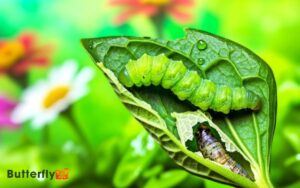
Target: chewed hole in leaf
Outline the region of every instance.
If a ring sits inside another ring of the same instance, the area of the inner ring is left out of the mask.
[[[216,163],[238,174],[246,177],[252,180],[254,179],[253,173],[250,169],[250,165],[237,151],[231,152],[227,152],[225,144],[221,140],[221,136],[219,135],[217,130],[210,126],[210,123],[201,118],[197,120],[195,118],[186,116],[184,117],[186,113],[182,114],[175,113],[173,114],[177,119],[177,123],[176,125],[179,131],[179,136],[182,143],[185,147],[199,156]],[[202,122],[195,122],[200,121]]]
[[[183,131],[176,126],[176,118],[168,116],[170,114],[176,112],[178,113],[196,110],[196,109],[192,104],[187,101],[181,101],[171,92],[159,86],[151,86],[149,87],[133,87],[127,89],[131,92],[137,97],[144,101],[148,101],[150,97],[151,99],[156,99],[149,102],[149,103],[153,109],[159,113],[161,117],[166,121],[167,127],[177,138],[181,139],[180,135]],[[244,159],[236,150],[232,151],[226,151],[226,154],[235,161],[239,161],[236,164],[237,168],[247,172],[248,179],[253,179],[253,174],[251,170],[249,162]],[[197,154],[201,157],[203,157],[203,155],[199,149],[197,142],[197,138],[195,136],[196,132],[199,128],[199,124],[192,127],[192,132],[193,138],[185,141],[184,146],[189,150]],[[209,126],[208,121],[203,123],[210,127],[211,131],[213,136],[222,144],[223,148],[226,148],[224,142],[221,142],[221,137],[215,129]],[[182,104],[181,108],[178,108],[178,104]],[[229,168],[228,166],[224,165],[223,168]],[[184,123],[184,126],[187,126],[188,123]],[[167,104],[168,108],[165,108]],[[210,115],[206,114],[205,116]],[[174,107],[171,106],[174,105]]]

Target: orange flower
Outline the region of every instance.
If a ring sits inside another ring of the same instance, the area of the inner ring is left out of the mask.
[[[126,21],[131,17],[137,14],[142,14],[150,17],[164,13],[168,14],[173,17],[177,20],[181,22],[186,22],[190,20],[191,19],[191,15],[185,11],[184,12],[184,8],[191,7],[193,6],[194,2],[193,0],[110,0],[110,4],[113,6],[120,6],[124,8],[125,10],[117,16],[114,22],[117,24],[120,24]]]
[[[27,72],[28,69],[33,66],[46,66],[49,64],[49,60],[48,55],[49,55],[50,47],[48,46],[36,46],[36,37],[31,34],[23,34],[15,40],[4,40],[0,41],[0,73],[9,73],[15,75],[22,75]]]

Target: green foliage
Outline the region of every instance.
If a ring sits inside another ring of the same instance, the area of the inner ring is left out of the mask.
[[[241,46],[231,41],[203,32],[195,30],[187,30],[187,36],[183,39],[179,39],[174,41],[156,40],[133,37],[112,37],[93,39],[84,39],[83,44],[95,61],[110,80],[116,92],[121,100],[130,111],[159,142],[162,146],[177,163],[197,175],[207,177],[225,183],[244,186],[270,186],[269,175],[270,149],[275,126],[277,98],[276,97],[276,87],[272,72],[265,62],[248,50]],[[261,97],[263,103],[262,108],[258,112],[244,111],[233,112],[228,115],[223,115],[212,113],[213,122],[217,125],[219,134],[227,138],[225,142],[234,145],[236,151],[242,155],[238,162],[244,164],[249,162],[253,173],[256,179],[255,184],[244,178],[235,174],[219,165],[202,158],[187,150],[178,139],[178,133],[176,127],[177,123],[171,113],[174,112],[181,113],[189,111],[194,111],[195,107],[188,103],[180,101],[169,92],[155,87],[125,89],[119,82],[116,77],[127,63],[131,59],[137,59],[145,53],[151,55],[168,54],[169,58],[176,60],[183,60],[188,69],[197,71],[202,76],[220,84],[226,84],[232,87],[237,86],[244,86]],[[198,40],[204,40],[208,46],[204,49],[197,49]]]
[[[150,188],[159,187],[164,188],[173,187],[177,185],[185,179],[188,175],[187,173],[181,170],[171,170],[163,173],[158,177],[154,177],[148,180],[144,187],[146,188]]]
[[[275,187],[300,187],[297,158],[300,137],[297,133],[300,125],[299,118],[299,96],[300,78],[299,66],[300,0],[263,1],[259,0],[247,1],[221,1],[217,0],[203,1],[195,0],[194,19],[191,23],[184,25],[178,23],[170,17],[166,18],[163,24],[163,36],[167,39],[177,39],[184,36],[184,28],[189,27],[198,28],[236,41],[252,49],[264,59],[271,67],[275,75],[278,91],[278,110],[276,130],[272,147],[271,178]],[[52,64],[61,64],[65,59],[76,58],[82,66],[91,66],[88,57],[78,42],[80,38],[91,36],[156,36],[154,27],[148,18],[141,16],[137,16],[121,26],[110,23],[118,10],[109,7],[107,0],[87,0],[83,2],[71,0],[60,1],[14,0],[2,0],[0,4],[0,21],[1,25],[0,34],[1,39],[12,39],[22,32],[32,32],[38,35],[41,44],[52,43],[53,49]],[[117,98],[108,82],[99,70],[90,86],[91,91],[85,98],[73,105],[72,110],[77,122],[91,143],[96,153],[95,174],[70,181],[62,187],[114,187],[112,180],[118,165],[131,142],[142,128],[137,121],[130,118],[128,112]],[[36,150],[42,150],[45,131],[32,129],[31,125],[26,123],[20,129],[0,129],[0,157],[7,166],[13,168],[20,167],[31,160],[23,160],[28,153],[26,149],[20,149],[26,143],[34,143]],[[71,155],[81,160],[70,160],[74,164],[80,166],[86,165],[81,159],[86,154],[77,135],[72,129],[71,124],[64,117],[60,117],[49,126],[49,143],[55,150],[59,151],[66,145],[74,145]],[[133,186],[143,187],[150,177],[159,178],[160,174],[166,171],[178,169],[160,150],[159,155],[154,157],[151,164],[133,184]],[[5,75],[0,77],[0,93],[16,99],[22,94],[22,89]],[[223,185],[210,181],[204,181],[197,176],[190,175],[175,187],[220,187]],[[30,83],[38,81],[48,69],[44,70],[34,68],[30,73],[28,79]],[[43,184],[34,184],[37,182],[21,181],[18,187],[32,187],[36,186],[47,187]],[[8,187],[8,181],[3,179],[5,172],[0,172],[1,183],[6,182],[4,187]],[[17,151],[15,153],[3,154],[7,148]],[[50,165],[54,166],[58,161],[51,160]],[[49,168],[44,163],[39,168]],[[13,157],[17,161],[6,160]],[[13,188],[18,186],[12,183]],[[20,144],[18,149],[14,146]]]
[[[149,135],[144,132],[144,133],[140,134],[137,138],[131,141],[130,146],[130,150],[129,148],[120,162],[116,171],[114,177],[113,181],[115,186],[120,187],[129,187],[133,182],[137,180],[142,173],[149,165],[154,158],[154,156],[159,153],[157,153],[157,145],[154,145],[154,143],[152,139]]]

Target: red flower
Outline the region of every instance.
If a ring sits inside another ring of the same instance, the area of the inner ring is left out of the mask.
[[[181,22],[185,22],[190,20],[191,19],[191,15],[184,10],[184,8],[191,7],[193,6],[194,2],[193,0],[110,0],[110,4],[114,6],[120,6],[124,8],[125,10],[117,16],[114,22],[118,24],[122,23],[129,19],[130,17],[135,15],[137,14],[141,14],[152,17],[159,14],[164,13],[168,14],[173,17],[177,20]]]
[[[23,34],[15,40],[4,40],[0,41],[0,74],[5,72],[10,73],[14,75],[22,75],[27,72],[30,67],[35,66],[46,66],[49,64],[49,60],[48,55],[49,57],[50,46],[37,46],[36,41],[36,37],[32,34]]]

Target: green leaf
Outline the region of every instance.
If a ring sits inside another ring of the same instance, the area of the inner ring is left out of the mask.
[[[161,145],[175,162],[193,174],[231,185],[247,187],[271,187],[269,176],[269,168],[271,144],[275,127],[277,101],[276,96],[276,86],[272,71],[264,61],[247,49],[229,40],[201,31],[189,29],[185,38],[171,41],[134,37],[112,37],[89,39],[82,40],[83,45],[110,81],[120,99],[134,116],[142,123],[144,127]],[[246,110],[232,112],[227,115],[211,112],[212,121],[191,104],[180,100],[170,92],[159,87],[149,86],[151,87],[132,88],[128,90],[115,78],[130,59],[137,59],[144,54],[153,55],[166,54],[170,59],[183,60],[188,69],[195,70],[202,76],[219,84],[225,84],[231,86],[244,86],[262,98],[262,108],[257,112]],[[210,121],[210,125],[216,130],[219,136],[226,146],[236,157],[237,162],[245,166],[249,165],[256,181],[252,182],[248,179],[234,173],[223,166],[202,157],[196,153],[187,149],[180,137],[178,129],[179,119],[174,116],[174,112],[188,119],[194,114],[199,121],[205,120]],[[205,41],[206,49],[198,50],[197,45],[199,40]]]
[[[299,124],[295,124],[293,125],[285,125],[284,129],[283,130],[284,137],[286,138],[289,143],[293,148],[296,152],[300,153],[300,144],[299,146],[300,140],[300,133]]]
[[[221,185],[215,182],[209,180],[205,180],[205,182],[204,180],[205,188],[216,188],[214,187],[223,188],[231,188],[231,186],[225,185]]]
[[[189,174],[184,171],[180,170],[169,170],[159,175],[161,176],[157,177],[154,177],[148,180],[146,184],[145,183],[144,188],[153,188],[157,187],[164,188],[174,187],[187,178],[188,175]],[[174,178],[175,177],[177,178]]]
[[[291,184],[285,187],[288,188],[299,188],[300,186],[300,181],[296,181],[298,182]]]
[[[154,157],[157,153],[158,149],[157,145],[154,143],[152,138],[144,131],[138,135],[130,144],[130,146],[118,165],[118,166],[113,178],[114,185],[117,187],[130,187],[130,186],[143,172],[150,164]]]
[[[163,166],[161,165],[157,165],[153,167],[148,169],[143,174],[143,178],[147,178],[147,179],[157,175],[158,174],[162,173],[163,169]]]

